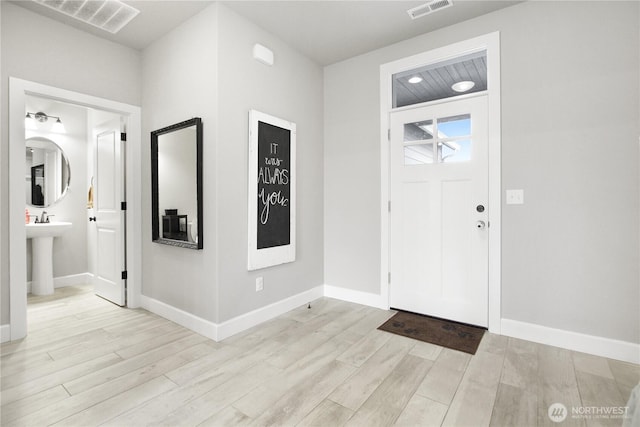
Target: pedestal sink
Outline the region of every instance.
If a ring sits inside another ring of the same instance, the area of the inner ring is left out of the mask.
[[[48,295],[53,294],[54,290],[52,260],[52,249],[54,237],[59,236],[72,227],[72,223],[68,222],[54,222],[52,223],[34,223],[26,224],[26,237],[32,239],[32,294],[37,295]]]

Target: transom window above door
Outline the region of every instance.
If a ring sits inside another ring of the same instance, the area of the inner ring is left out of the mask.
[[[484,91],[488,90],[487,79],[487,56],[486,49],[462,56],[394,74],[392,78],[393,108],[401,107],[458,96],[462,94],[466,94]]]
[[[420,165],[436,163],[444,163],[467,162],[471,160],[472,149],[471,128],[471,114],[464,114],[404,124],[403,144],[405,165]]]

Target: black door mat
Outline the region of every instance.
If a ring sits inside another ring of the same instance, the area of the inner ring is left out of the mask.
[[[379,327],[378,329],[422,341],[465,352],[473,355],[475,354],[486,329],[479,327],[408,312],[400,311]]]

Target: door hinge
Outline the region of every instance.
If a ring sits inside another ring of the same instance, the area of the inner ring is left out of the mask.
[[[390,214],[391,210],[391,201],[388,201],[388,211]]]
[[[119,134],[121,135],[121,140],[122,142],[126,142],[127,140],[127,135],[128,134],[124,133]]]
[[[128,275],[126,270],[121,272],[121,278],[122,280],[126,280]]]
[[[128,202],[125,201],[121,202],[121,209],[122,211],[126,211],[127,209],[127,203]]]
[[[391,138],[390,132],[391,132],[389,127],[388,132],[388,141],[390,141],[390,136]]]
[[[388,284],[391,284],[391,272],[388,272]]]

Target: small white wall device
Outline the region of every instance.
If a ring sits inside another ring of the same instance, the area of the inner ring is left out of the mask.
[[[260,44],[256,43],[253,48],[253,58],[260,62],[269,66],[272,66],[274,62],[274,56],[273,51],[266,47]]]

